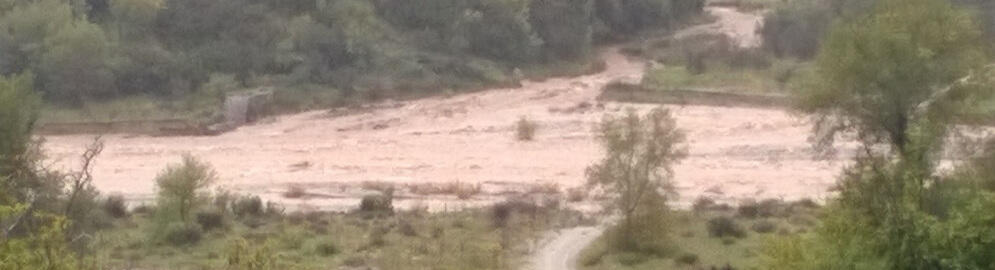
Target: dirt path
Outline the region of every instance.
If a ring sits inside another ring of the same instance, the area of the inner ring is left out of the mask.
[[[558,231],[540,250],[536,256],[530,270],[562,270],[575,269],[581,252],[601,235],[603,228],[597,227],[576,227]]]
[[[728,7],[706,7],[706,12],[715,17],[716,21],[712,23],[695,26],[682,30],[675,34],[675,37],[679,38],[693,35],[709,33],[717,33],[726,35],[736,41],[740,47],[749,48],[761,46],[762,41],[757,31],[762,24],[763,17],[761,13],[753,12],[742,12],[734,8]]]

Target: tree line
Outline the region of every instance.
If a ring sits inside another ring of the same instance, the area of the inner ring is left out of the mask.
[[[228,0],[210,1],[188,0],[8,0],[0,4],[0,75],[33,73],[36,87],[46,101],[68,105],[132,95],[175,97],[198,92],[213,74],[232,74],[242,88],[262,84],[292,87],[306,85],[335,89],[343,96],[361,95],[374,97],[388,90],[417,90],[458,89],[507,81],[520,68],[587,59],[593,44],[624,38],[647,28],[670,27],[702,11],[703,0],[437,0],[417,1],[395,0]]]

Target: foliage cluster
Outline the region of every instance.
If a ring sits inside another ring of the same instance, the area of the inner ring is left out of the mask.
[[[984,269],[992,267],[993,233],[989,224],[994,193],[983,188],[976,165],[986,158],[962,165],[951,175],[939,175],[937,168],[949,140],[957,130],[951,124],[975,100],[990,96],[993,89],[982,32],[969,14],[944,0],[880,0],[871,11],[835,28],[823,45],[816,59],[817,76],[810,87],[800,94],[800,108],[817,116],[814,140],[821,149],[830,149],[838,132],[853,132],[862,144],[853,165],[846,169],[839,182],[839,197],[832,201],[820,227],[812,235],[772,241],[766,252],[769,269]]]
[[[113,99],[148,96],[166,100],[181,101],[191,97],[215,103],[219,101],[202,97],[215,95],[207,84],[211,78],[226,74],[233,76],[237,87],[278,86],[277,100],[287,106],[316,106],[308,96],[320,96],[324,105],[340,104],[345,99],[373,99],[417,94],[419,90],[438,91],[514,82],[517,70],[574,61],[586,61],[595,42],[626,37],[648,28],[669,27],[701,12],[704,0],[437,0],[415,1],[389,0],[307,0],[290,2],[273,0],[229,0],[206,2],[195,0],[119,0],[41,1],[13,0],[0,7],[0,51],[0,74],[7,76],[30,72],[37,75],[37,89],[47,101],[76,106]],[[205,106],[199,102],[179,102],[178,111],[190,111]]]

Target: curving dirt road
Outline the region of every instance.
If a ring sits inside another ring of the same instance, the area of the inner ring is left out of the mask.
[[[529,269],[534,270],[560,270],[575,269],[581,252],[601,235],[603,228],[599,227],[575,227],[555,232],[555,235],[544,244],[542,249],[540,249]]]

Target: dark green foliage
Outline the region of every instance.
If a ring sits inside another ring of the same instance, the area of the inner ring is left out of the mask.
[[[156,177],[156,183],[159,190],[157,213],[168,220],[188,221],[199,206],[204,203],[205,197],[203,189],[212,183],[217,179],[217,174],[210,165],[202,162],[190,155],[184,155],[182,163],[170,165]]]
[[[771,233],[777,230],[777,224],[768,220],[760,220],[753,224],[751,227],[752,230],[758,233]]]
[[[586,62],[594,42],[629,36],[647,28],[671,26],[701,13],[703,0],[379,0],[291,1],[269,0],[233,0],[213,1],[181,0],[9,1],[0,15],[0,74],[7,75],[30,71],[37,74],[39,90],[49,102],[80,106],[106,99],[142,95],[181,100],[209,90],[203,84],[215,74],[231,74],[242,89],[273,85],[277,89],[320,89],[279,96],[284,98],[307,95],[285,105],[290,107],[339,105],[346,102],[422,94],[418,91],[458,90],[498,84],[508,84],[520,79],[520,70],[533,70],[540,75],[547,71],[545,66],[563,62]],[[306,105],[307,96],[334,97],[332,101]]]
[[[175,246],[184,246],[197,244],[201,239],[203,233],[201,227],[195,224],[175,222],[167,225],[163,236],[166,243]]]
[[[545,59],[574,59],[587,56],[592,47],[593,33],[593,0],[532,0],[529,11],[530,21],[536,34],[543,40],[542,49]]]
[[[127,206],[123,197],[119,195],[111,195],[104,199],[102,207],[105,213],[114,218],[122,218],[128,216],[128,211]]]
[[[831,0],[827,1],[813,0],[797,0],[781,6],[765,17],[760,34],[763,39],[765,48],[780,57],[793,57],[809,59],[815,56],[835,21],[845,22],[868,13],[878,0]],[[995,2],[984,0],[952,0],[951,2],[971,12],[986,32],[985,36],[990,40],[995,39]]]
[[[809,59],[815,56],[835,20],[849,20],[866,14],[878,0],[831,0],[827,1],[809,0],[789,1],[791,2],[778,8],[764,18],[763,26],[759,31],[764,43],[764,47],[778,57],[793,57],[805,59]]]
[[[242,196],[235,199],[231,204],[231,210],[233,214],[237,217],[256,217],[261,216],[265,213],[265,209],[262,200],[257,196]]]
[[[363,212],[372,213],[393,213],[393,207],[392,203],[393,199],[391,192],[387,192],[386,194],[367,195],[362,198],[359,207],[359,211]]]
[[[32,82],[33,78],[29,75],[20,75],[0,79],[0,126],[5,127],[0,130],[0,176],[19,177],[30,174],[31,159],[29,155],[30,145],[32,141],[31,134],[34,127],[41,101],[33,91]],[[10,186],[4,186],[5,190],[10,192],[18,189]],[[18,194],[7,194],[13,196]]]
[[[740,203],[740,204],[737,208],[737,212],[738,216],[742,217],[751,218],[755,218],[759,216],[760,212],[759,205],[755,201],[750,200],[744,201]]]
[[[746,232],[741,225],[737,223],[735,219],[725,216],[722,216],[709,219],[706,226],[710,236],[719,238],[730,237],[741,238],[746,236]]]
[[[698,263],[699,259],[698,255],[697,254],[689,253],[684,253],[676,258],[675,261],[681,264],[688,265],[694,265]]]
[[[839,180],[839,197],[832,201],[812,237],[784,239],[773,242],[766,252],[771,260],[765,265],[770,269],[984,269],[992,267],[992,226],[983,224],[991,221],[992,193],[983,189],[973,177],[977,164],[967,163],[949,177],[940,177],[936,167],[952,130],[952,120],[964,107],[964,101],[988,95],[993,87],[986,67],[988,54],[982,45],[981,32],[968,14],[941,0],[880,0],[871,13],[841,24],[828,38],[817,57],[817,78],[814,87],[803,93],[804,108],[823,117],[816,128],[820,146],[828,145],[836,132],[847,130],[860,134],[863,150]],[[876,144],[888,144],[889,151],[869,151]],[[988,213],[977,212],[988,207]]]
[[[616,259],[619,263],[624,266],[633,266],[638,265],[648,260],[648,257],[642,254],[627,252],[623,253],[619,253]]]
[[[321,243],[316,246],[316,252],[321,255],[324,256],[333,256],[339,253],[340,252],[338,247],[333,243],[329,242],[324,242],[326,243]]]
[[[204,231],[209,231],[217,229],[223,229],[226,225],[225,216],[221,213],[213,211],[209,211],[205,212],[200,212],[196,214],[196,221]]]
[[[594,6],[597,20],[605,27],[598,32],[598,39],[617,39],[651,27],[671,27],[675,24],[685,19],[699,14],[703,9],[705,1],[701,0],[595,0]]]
[[[46,52],[40,59],[38,70],[40,77],[41,88],[45,90],[46,96],[54,100],[62,100],[80,104],[87,98],[96,97],[106,97],[116,94],[113,75],[106,61],[110,52],[110,45],[103,30],[97,25],[85,22],[77,22],[64,27],[45,40]]]
[[[671,165],[687,155],[683,144],[685,137],[668,110],[657,108],[642,117],[631,109],[625,117],[606,116],[597,128],[598,140],[602,144],[605,154],[601,161],[589,167],[586,172],[589,186],[602,188],[613,198],[612,202],[606,205],[606,210],[621,214],[622,220],[613,233],[611,247],[615,251],[635,251],[661,253],[666,251],[666,237],[668,236],[666,196],[659,190],[667,190],[672,176]]]
[[[821,1],[801,0],[803,1],[793,1],[788,5],[778,9],[764,17],[763,27],[760,31],[764,47],[778,57],[787,56],[809,59],[815,55],[824,36],[833,20],[832,12],[828,6]]]

